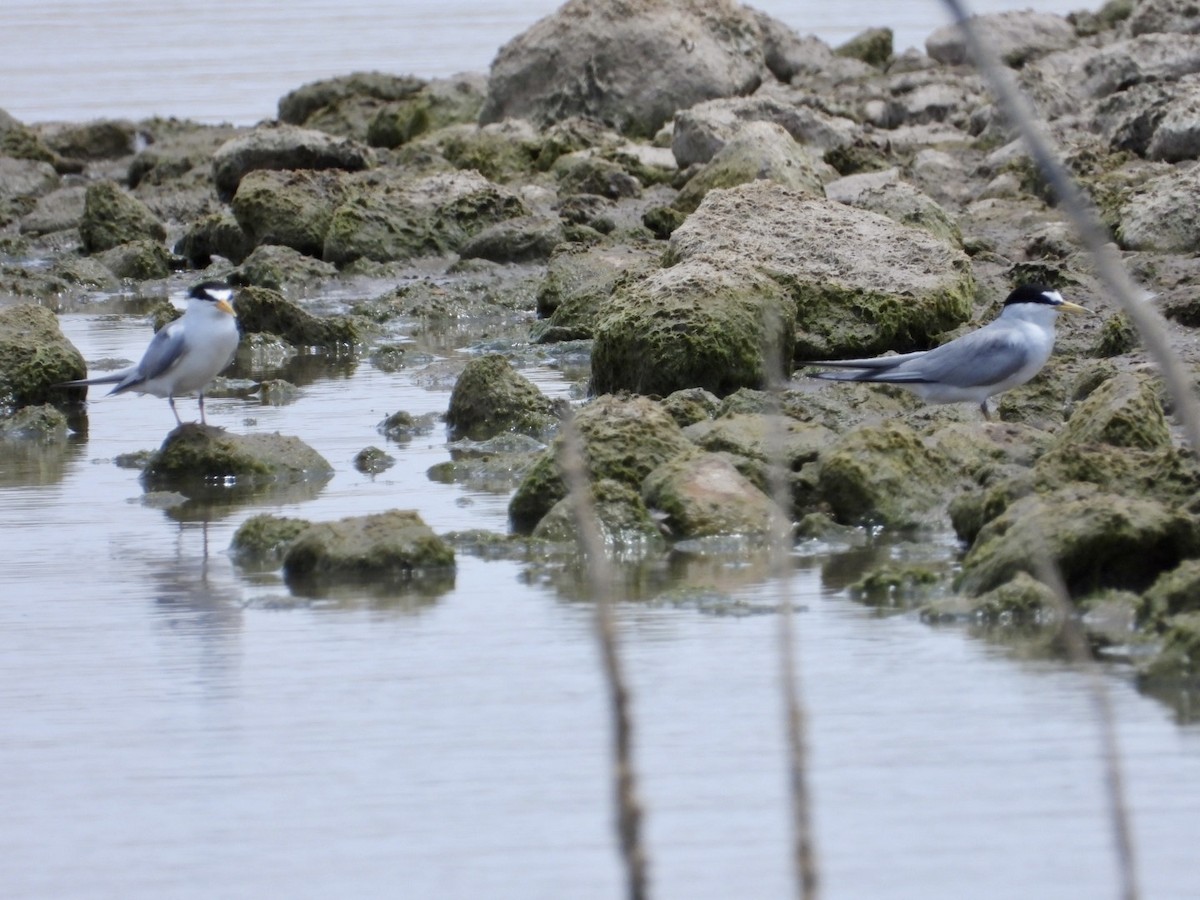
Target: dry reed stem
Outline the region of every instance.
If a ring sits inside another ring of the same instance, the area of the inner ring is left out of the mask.
[[[773,501],[770,528],[770,573],[777,586],[780,608],[778,637],[780,660],[780,676],[784,704],[789,792],[791,809],[793,843],[792,847],[797,896],[803,900],[816,900],[820,892],[819,870],[811,810],[812,805],[808,781],[807,718],[802,704],[795,650],[794,608],[791,587],[790,551],[792,546],[792,527],[785,510],[791,509],[792,504],[784,456],[784,437],[779,418],[782,413],[779,392],[783,385],[783,364],[777,347],[771,337],[782,324],[769,322],[765,328],[764,364],[767,372],[767,385],[774,415],[769,419],[766,433],[768,465],[768,489]]]
[[[1122,264],[1105,229],[1069,173],[1027,99],[1020,93],[1009,72],[980,38],[960,0],[944,1],[962,32],[970,54],[1009,121],[1019,129],[1033,159],[1092,256],[1099,276],[1134,324],[1150,356],[1162,374],[1192,447],[1200,450],[1200,409],[1182,363],[1171,349],[1163,319],[1145,300]],[[1045,551],[1045,540],[1033,541],[1044,550],[1035,561],[1039,578],[1053,589],[1062,622],[1062,632],[1069,657],[1087,671],[1091,697],[1100,729],[1108,800],[1122,899],[1135,900],[1139,895],[1135,849],[1125,795],[1120,754],[1112,706],[1098,663],[1094,660],[1059,569]],[[1037,527],[1033,517],[1022,527]]]
[[[617,831],[626,877],[626,894],[629,900],[645,900],[649,895],[647,860],[641,836],[642,809],[638,798],[636,774],[632,757],[633,729],[630,713],[629,692],[622,669],[616,623],[612,607],[616,588],[616,581],[599,526],[588,477],[581,438],[573,417],[567,417],[562,426],[561,471],[569,493],[572,510],[585,560],[588,582],[594,601],[596,634],[600,645],[603,671],[609,694],[613,733],[613,757]]]

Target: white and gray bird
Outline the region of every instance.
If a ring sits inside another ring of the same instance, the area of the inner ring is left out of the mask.
[[[78,386],[98,384],[116,384],[110,395],[133,391],[167,398],[178,424],[182,424],[174,402],[175,396],[197,392],[201,423],[205,423],[204,408],[204,390],[232,360],[239,342],[239,331],[232,303],[234,288],[223,282],[207,281],[190,288],[187,308],[183,315],[161,328],[154,336],[141,359],[136,365],[106,375],[66,382],[61,386]]]
[[[1059,311],[1090,312],[1086,308],[1065,300],[1057,291],[1039,283],[1018,286],[1007,298],[999,316],[983,327],[930,350],[874,358],[816,361],[810,365],[849,370],[817,372],[812,377],[827,380],[894,384],[911,390],[928,403],[977,402],[986,418],[990,418],[987,402],[989,397],[1027,382],[1039,372],[1049,359],[1055,339],[1055,322]]]

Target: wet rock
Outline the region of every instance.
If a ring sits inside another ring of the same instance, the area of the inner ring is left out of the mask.
[[[1116,446],[1149,449],[1171,446],[1171,437],[1158,396],[1159,388],[1154,380],[1129,373],[1119,373],[1105,382],[1078,405],[1057,438],[1059,446],[1098,442]]]
[[[233,536],[230,549],[234,561],[244,567],[276,567],[282,563],[285,553],[293,541],[312,524],[307,520],[278,516],[270,514],[260,514],[251,517],[241,524]]]
[[[751,267],[768,275],[796,304],[796,354],[798,360],[873,355],[889,350],[902,352],[931,346],[934,336],[963,322],[970,316],[974,286],[969,259],[957,246],[920,230],[904,227],[885,217],[825,200],[810,199],[799,193],[763,182],[712,193],[671,237],[668,259],[674,269],[686,269],[703,261],[723,269]]]
[[[141,281],[168,277],[175,268],[171,254],[161,242],[153,240],[135,240],[106,250],[99,254],[99,259],[117,278]]]
[[[131,241],[146,239],[161,241],[166,237],[165,228],[142,202],[123,190],[114,181],[102,181],[90,185],[86,190],[83,215],[79,223],[80,236],[85,250],[90,253],[108,250]]]
[[[845,524],[880,524],[899,527],[916,524],[941,502],[952,485],[947,477],[947,461],[936,452],[929,449],[912,429],[898,422],[890,422],[884,425],[859,427],[845,435],[822,455],[817,478],[817,491],[838,522]]]
[[[1026,10],[973,17],[973,22],[981,39],[1008,65],[1018,68],[1030,60],[1050,52],[1068,49],[1077,43],[1076,31],[1065,18],[1048,13],[1038,13]],[[927,55],[945,65],[958,65],[971,63],[963,35],[955,24],[939,28],[925,40]]]
[[[974,598],[958,595],[929,603],[921,609],[921,616],[924,621],[935,622],[968,619],[973,622],[990,625],[1019,626],[1046,625],[1058,618],[1059,602],[1052,589],[1024,571],[1018,571],[1012,579]]]
[[[1152,159],[1174,162],[1200,157],[1200,125],[1197,120],[1200,116],[1200,76],[1187,76],[1171,87],[1171,98],[1168,103],[1155,109],[1156,124],[1145,150],[1146,155]]]
[[[644,481],[642,491],[647,506],[663,514],[662,524],[674,538],[691,538],[734,534],[763,535],[769,532],[774,508],[771,499],[738,471],[732,462],[724,456],[710,452],[676,457],[653,470]]]
[[[727,188],[757,180],[764,180],[793,188],[798,192],[816,197],[824,197],[823,182],[837,174],[815,154],[799,144],[780,126],[769,122],[747,122],[715,153],[710,161],[686,183],[672,205],[685,212],[694,211],[708,192],[715,188]]]
[[[591,510],[605,545],[625,551],[635,547],[650,550],[661,549],[664,542],[658,526],[636,488],[611,479],[600,479],[591,486]],[[577,542],[579,532],[576,522],[573,498],[564,497],[544,515],[533,530],[532,535],[535,539],[557,542]]]
[[[558,181],[561,195],[581,194],[596,195],[616,200],[641,196],[643,186],[639,180],[617,163],[587,151],[580,151],[561,156],[555,161],[552,170]]]
[[[49,310],[39,306],[24,304],[0,309],[0,414],[7,414],[22,407],[63,401],[67,395],[65,389],[54,387],[63,382],[86,377],[86,366],[80,352],[62,335],[57,317]]]
[[[1139,341],[1137,333],[1128,317],[1122,313],[1106,318],[1098,336],[1090,351],[1090,355],[1098,357],[1111,357],[1118,356],[1128,353],[1137,348]]]
[[[432,80],[411,96],[388,103],[377,111],[370,120],[366,133],[366,141],[370,146],[394,148],[410,141],[422,134],[452,125],[474,123],[483,104],[486,91],[486,79],[482,76],[460,75],[452,78]]]
[[[243,260],[230,280],[235,284],[268,288],[285,294],[333,279],[337,274],[336,267],[313,258],[289,247],[266,244],[257,247]]]
[[[35,208],[37,199],[50,193],[60,185],[60,177],[49,163],[30,160],[21,160],[0,156],[0,225],[31,212]]]
[[[356,72],[347,75],[311,82],[283,96],[278,102],[278,118],[282,122],[298,126],[310,126],[310,121],[318,117],[327,122],[330,117],[329,110],[337,108],[348,101],[361,103],[365,101],[376,106],[406,99],[418,94],[427,84],[426,80],[410,75],[397,75],[378,72]]]
[[[462,371],[451,394],[446,420],[450,428],[452,440],[468,437],[474,440],[483,440],[504,431],[512,431],[543,438],[557,426],[560,417],[564,411],[561,406],[542,394],[534,384],[516,371],[505,357],[496,353],[470,360]]]
[[[319,317],[309,313],[274,290],[258,287],[248,287],[239,291],[236,303],[240,327],[245,332],[265,332],[281,337],[292,345],[303,347],[319,347],[329,349],[344,349],[360,343],[366,334],[366,323],[357,317],[349,316]]]
[[[377,447],[369,446],[360,451],[355,455],[353,463],[357,470],[365,474],[377,474],[391,468],[396,462],[396,458]]]
[[[694,452],[694,448],[668,413],[648,398],[605,395],[594,399],[576,414],[575,421],[583,442],[589,480],[594,483],[607,477],[640,492],[643,480],[657,466],[682,453]],[[561,434],[528,471],[510,501],[509,510],[510,521],[515,531],[528,534],[553,505],[568,494],[557,462],[561,455],[562,439]]]
[[[115,290],[118,285],[118,279],[111,270],[95,257],[69,257],[57,261],[53,270],[53,274],[71,284],[97,288],[105,290]]]
[[[1038,560],[1048,560],[1057,566],[1071,595],[1080,596],[1102,588],[1111,587],[1140,591],[1152,584],[1159,574],[1200,553],[1200,521],[1154,500],[1105,493],[1090,485],[1071,485],[1047,494],[1022,497],[984,527],[963,560],[963,571],[957,587],[969,594],[979,595],[1011,579],[1020,570],[1037,576]]]
[[[383,587],[394,587],[426,581],[443,582],[452,574],[455,564],[453,548],[437,536],[414,510],[393,510],[385,513],[341,519],[335,522],[313,524],[294,539],[284,554],[283,567],[285,579],[293,590],[320,590],[341,583],[359,584],[370,583]]]
[[[859,128],[851,119],[826,113],[817,106],[797,102],[796,95],[779,88],[765,86],[752,96],[724,98],[703,102],[677,113],[673,123],[671,149],[679,169],[698,163],[708,163],[748,122],[769,122],[781,126],[798,143],[822,152],[849,144]]]
[[[1172,617],[1164,632],[1162,648],[1158,654],[1147,663],[1140,667],[1138,672],[1139,684],[1143,689],[1153,689],[1157,686],[1185,681],[1192,682],[1200,675],[1200,613],[1192,612]]]
[[[656,268],[658,256],[648,249],[633,245],[600,246],[590,247],[577,243],[559,245],[551,257],[544,277],[538,288],[537,307],[539,315],[549,317],[547,330],[538,337],[541,342],[592,338],[596,319],[618,284]]]
[[[65,158],[50,148],[39,134],[0,108],[0,157],[8,157],[50,163],[58,174],[78,173],[83,170],[83,162]]]
[[[260,170],[246,173],[229,204],[241,229],[253,246],[272,244],[287,246],[307,255],[320,258],[324,250],[326,236],[336,209],[345,201],[346,192],[337,173],[329,171],[292,171]]]
[[[21,217],[19,224],[20,232],[25,235],[38,236],[78,229],[84,210],[87,189],[82,186],[68,186],[59,188],[37,199],[31,210]]]
[[[376,430],[389,440],[399,443],[411,441],[414,437],[431,433],[435,427],[430,416],[415,416],[408,412],[402,410],[391,414],[378,424]]]
[[[1158,626],[1170,617],[1183,613],[1200,613],[1200,560],[1184,560],[1178,567],[1164,573],[1145,591],[1138,605],[1137,620],[1140,626]]]
[[[242,263],[254,248],[254,242],[242,229],[236,218],[230,212],[222,211],[207,215],[191,223],[175,245],[174,251],[184,257],[194,267],[205,268],[212,263],[214,256],[224,257],[236,265]]]
[[[322,132],[285,125],[260,127],[228,141],[217,150],[212,159],[213,179],[219,196],[226,201],[233,197],[241,181],[248,173],[258,170],[315,170],[336,169],[354,172],[369,168],[373,162],[373,156],[369,148],[347,139],[339,139]]]
[[[137,129],[133,122],[122,120],[99,119],[83,123],[64,123],[43,127],[40,136],[53,151],[67,158],[86,160],[117,159],[134,153]]]
[[[489,226],[467,240],[458,252],[462,259],[480,258],[503,263],[512,263],[544,261],[550,257],[556,247],[565,240],[566,234],[560,219],[538,216],[529,216],[499,222]]]
[[[792,354],[794,302],[776,281],[729,258],[721,265],[702,260],[660,269],[641,280],[620,283],[596,320],[592,364],[593,389],[606,392],[623,390],[660,395],[691,387],[701,387],[722,396],[744,386],[761,387],[773,376],[782,377]]]
[[[413,179],[401,177],[378,177],[373,173],[355,183],[347,199],[335,212],[325,239],[323,259],[342,266],[361,258],[381,262],[457,252],[470,237],[494,223],[529,214],[529,210],[516,195],[491,183],[476,172],[454,172]]]
[[[45,444],[62,442],[66,440],[68,431],[67,417],[59,410],[47,403],[34,406],[24,406],[10,416],[0,418],[0,441],[18,441]]]
[[[572,0],[502,47],[492,64],[487,98],[479,118],[483,124],[517,116],[545,124],[575,114],[595,117],[627,134],[650,137],[678,110],[710,98],[748,94],[759,85],[765,62],[757,22],[744,8],[723,0],[717,4],[680,0],[665,4],[643,0],[618,6]]]
[[[253,488],[309,481],[324,481],[332,475],[333,469],[323,457],[296,437],[273,434],[235,434],[216,427],[194,423],[186,423],[173,430],[147,462],[142,478],[148,487],[156,489],[184,484],[214,484]]]
[[[778,461],[787,471],[797,471],[805,464],[815,461],[822,452],[836,443],[837,437],[833,431],[818,423],[800,421],[785,415],[734,413],[716,418],[697,422],[684,428],[685,435],[699,447],[707,451],[731,453],[757,462],[765,466]],[[761,486],[766,484],[765,478],[757,482]]]
[[[536,458],[546,448],[543,443],[529,436],[507,432],[484,441],[458,440],[450,445],[451,460],[431,466],[426,475],[432,481],[445,484],[460,484],[471,490],[497,494],[509,494],[515,489]]]

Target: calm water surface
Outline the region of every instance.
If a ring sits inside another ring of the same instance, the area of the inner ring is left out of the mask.
[[[388,446],[374,428],[391,411],[445,412],[456,344],[447,341],[430,365],[386,374],[364,361],[319,375],[289,407],[212,399],[210,421],[235,430],[294,433],[322,452],[338,472],[325,486],[282,498],[171,512],[144,506],[136,472],[112,464],[118,454],[157,447],[173,422],[163,401],[123,396],[91,404],[88,436],[54,452],[0,456],[0,897],[10,898],[415,897],[614,898],[622,893],[608,790],[608,729],[589,608],[554,577],[522,563],[460,555],[454,586],[439,596],[297,602],[273,576],[242,575],[225,554],[237,525],[262,510],[320,520],[395,508],[415,508],[435,529],[504,528],[507,496],[429,481],[427,468],[448,458],[443,432]],[[842,593],[871,555],[800,547],[791,583],[810,741],[818,852],[828,898],[1112,898],[1117,892],[1095,732],[1084,678],[1060,665],[1020,661],[955,629],[934,631],[905,616],[878,618]],[[279,95],[314,78],[373,68],[432,76],[486,68],[498,47],[556,4],[364,3],[208,3],[202,10],[170,4],[9,0],[0,7],[0,107],[27,121],[158,114],[248,123],[272,115]],[[636,743],[655,896],[667,898],[791,897],[775,615],[723,616],[671,605],[654,585],[706,585],[752,604],[779,600],[758,566],[713,560],[640,574],[642,600],[621,604],[619,616],[638,729]],[[1200,897],[1194,833],[1200,806],[1200,734],[1113,673],[1108,680],[1119,724],[1145,898]],[[857,3],[759,3],[761,9],[836,43],[868,25],[892,24],[900,47],[917,44],[943,21],[937,3]],[[89,360],[139,357],[150,331],[140,318],[87,312],[64,315],[63,328]],[[350,460],[368,444],[386,446],[400,462],[375,478],[357,473]],[[551,366],[526,370],[549,393],[567,394],[567,384]]]
[[[506,497],[428,481],[425,470],[448,456],[442,432],[389,447],[400,463],[372,479],[349,464],[359,448],[384,444],[374,427],[390,411],[443,412],[448,398],[443,359],[428,365],[386,374],[363,362],[308,384],[290,407],[264,407],[245,400],[211,399],[210,421],[234,429],[296,433],[330,459],[338,474],[317,493],[280,502],[254,501],[180,516],[144,506],[136,472],[111,463],[118,453],[155,447],[172,423],[162,400],[124,396],[91,403],[89,436],[58,455],[6,462],[0,472],[0,543],[5,547],[0,622],[0,895],[13,898],[308,897],[615,897],[621,894],[619,865],[610,829],[606,716],[588,606],[530,566],[461,555],[454,588],[437,597],[297,602],[273,578],[242,576],[225,553],[237,524],[260,510],[323,519],[397,507],[417,509],[436,529],[504,527]],[[840,592],[863,560],[801,546],[790,588],[802,610],[795,620],[810,734],[818,847],[829,898],[1114,897],[1114,876],[1095,734],[1083,677],[1056,664],[1019,662],[955,629],[935,631],[906,616],[878,618]],[[791,896],[775,615],[719,616],[657,600],[623,603],[618,612],[635,703],[637,749],[656,897],[708,898]],[[1200,806],[1200,736],[1114,674],[1109,680],[1118,717],[1147,898],[1185,898],[1200,895],[1200,871],[1194,866],[1194,822]],[[62,327],[89,359],[138,356],[150,332],[135,316],[64,314]],[[778,600],[757,566],[709,560],[670,576],[764,605]],[[549,393],[567,391],[554,369],[528,369]]]

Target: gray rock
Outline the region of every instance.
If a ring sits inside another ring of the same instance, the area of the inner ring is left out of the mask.
[[[280,99],[278,105],[278,117],[280,121],[293,125],[304,126],[326,109],[352,98],[367,98],[382,104],[414,96],[428,83],[424,80],[411,75],[398,75],[376,72],[356,72],[348,75],[312,82],[290,92]]]
[[[158,241],[144,240],[136,240],[116,246],[99,254],[99,259],[117,278],[138,281],[167,278],[173,269],[171,256],[166,247]]]
[[[1048,13],[1039,13],[1027,10],[1006,12],[973,17],[973,23],[981,37],[1006,64],[1017,68],[1030,60],[1053,51],[1064,50],[1077,44],[1074,27],[1063,17]],[[949,25],[938,29],[926,39],[925,46],[929,56],[946,65],[958,65],[970,62],[963,36],[956,25]]]
[[[86,160],[115,159],[131,155],[134,151],[137,128],[131,121],[122,120],[100,119],[82,123],[61,123],[40,128],[41,137],[50,148],[65,157]]]
[[[1195,5],[1189,0],[1139,0],[1133,7],[1127,22],[1129,33],[1134,36],[1153,33],[1185,33],[1192,34],[1200,31],[1200,22]]]
[[[77,229],[83,216],[87,188],[81,185],[70,185],[65,187],[61,187],[39,198],[31,210],[19,220],[19,228],[22,234],[38,236],[71,229]]]
[[[885,217],[825,200],[817,200],[764,181],[712,193],[670,239],[669,262],[676,268],[703,263],[727,270],[748,268],[769,273],[774,284],[786,284],[788,297],[797,304],[797,359],[820,359],[838,356],[865,356],[892,350],[901,352],[928,346],[933,336],[958,325],[970,316],[974,286],[970,263],[963,250],[922,230],[905,227]]]
[[[865,179],[848,187],[843,185],[840,193],[848,199],[838,201],[883,215],[903,225],[922,229],[939,238],[960,245],[962,237],[959,227],[942,206],[909,182],[896,179],[871,179],[872,175],[886,174],[886,172],[850,176],[842,181],[853,179]]]
[[[1118,373],[1092,392],[1075,409],[1056,439],[1057,446],[1099,442],[1120,447],[1131,447],[1149,450],[1171,447],[1171,437],[1158,396],[1159,387],[1153,380],[1130,373]]]
[[[49,163],[40,161],[16,159],[0,155],[0,203],[18,199],[30,199],[43,197],[58,187],[60,183],[59,175]]]
[[[627,134],[650,137],[677,111],[711,98],[747,94],[760,84],[764,59],[757,21],[743,8],[729,1],[675,0],[665,3],[642,0],[616,5],[572,0],[502,47],[492,65],[487,98],[479,118],[484,124],[515,116],[546,124],[573,115],[593,116]]]
[[[587,246],[578,243],[560,244],[551,257],[537,293],[538,314],[549,319],[544,330],[538,334],[538,341],[543,343],[555,341],[589,339],[593,336],[596,319],[608,301],[618,283],[640,276],[658,267],[659,254],[650,248],[635,245]]]
[[[823,182],[837,174],[817,154],[799,144],[781,126],[765,121],[746,122],[681,190],[672,206],[687,213],[695,210],[708,192],[715,188],[727,188],[752,181],[765,180],[789,187],[815,197],[824,197]]]
[[[680,170],[696,163],[707,163],[747,122],[772,122],[782,127],[800,144],[809,145],[822,152],[851,143],[859,129],[852,120],[826,113],[816,106],[797,102],[803,96],[775,86],[765,86],[750,97],[723,98],[699,103],[676,114],[673,125],[671,149]]]
[[[55,387],[61,382],[86,377],[86,366],[80,352],[62,335],[56,315],[44,307],[28,304],[23,304],[0,309],[0,414],[6,414],[22,407],[64,401],[67,395],[65,389]]]
[[[258,286],[275,290],[285,295],[334,278],[337,274],[336,267],[301,253],[289,247],[269,244],[259,246],[241,262],[233,279],[237,284]]]
[[[269,433],[240,435],[200,423],[186,423],[173,430],[146,463],[142,477],[148,488],[159,489],[181,485],[208,486],[232,481],[242,488],[251,489],[307,482],[323,482],[333,475],[333,469],[321,455],[295,437]]]
[[[533,383],[516,371],[505,357],[498,354],[490,354],[470,360],[462,371],[451,394],[446,419],[453,440],[464,438],[483,440],[504,432],[511,431],[543,439],[556,428],[564,409],[542,393]]]
[[[1173,86],[1173,96],[1164,108],[1160,107],[1156,110],[1158,121],[1145,153],[1150,158],[1173,162],[1200,157],[1200,77],[1186,76]]]
[[[280,170],[312,170],[335,169],[358,171],[371,167],[374,157],[369,148],[349,139],[340,139],[318,131],[287,125],[260,127],[228,141],[217,150],[212,159],[213,179],[219,195],[225,201],[234,195],[243,177],[252,171],[263,169]]]
[[[775,507],[771,499],[739,472],[732,462],[723,456],[711,453],[700,453],[675,458],[654,469],[643,482],[643,496],[647,505],[663,515],[662,522],[674,538],[690,538],[720,535],[763,535],[769,532]]]
[[[493,224],[468,239],[458,252],[462,259],[480,258],[503,263],[513,263],[543,261],[549,259],[556,247],[565,240],[566,233],[560,219],[541,216],[531,216],[512,219]]]
[[[487,86],[484,76],[459,75],[448,79],[434,79],[412,96],[391,102],[376,111],[368,124],[365,138],[368,144],[375,147],[397,147],[422,134],[455,124],[474,123],[483,104]]]
[[[238,224],[253,246],[275,244],[290,247],[304,254],[320,258],[324,250],[325,239],[335,211],[345,199],[346,193],[337,172],[259,170],[247,173],[240,182],[230,204]]]
[[[1192,205],[1200,187],[1200,167],[1194,164],[1185,169],[1173,171],[1149,181],[1122,206],[1117,226],[1117,237],[1121,244],[1128,249],[1154,251],[1166,253],[1191,253],[1200,247],[1200,220],[1193,214]]]

